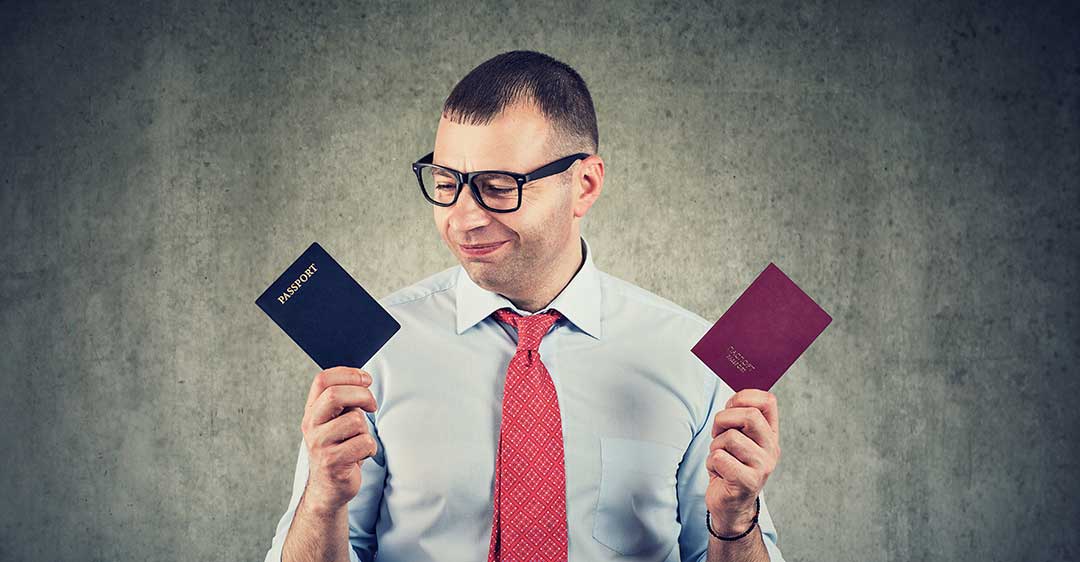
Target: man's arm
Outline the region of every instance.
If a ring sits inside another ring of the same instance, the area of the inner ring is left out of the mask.
[[[706,513],[705,494],[709,481],[709,476],[706,466],[712,440],[711,432],[716,414],[724,409],[725,400],[732,394],[732,390],[711,372],[706,372],[703,381],[703,393],[709,397],[709,407],[705,418],[698,421],[699,425],[677,471],[678,510],[681,527],[679,541],[682,562],[744,561],[783,562],[783,558],[777,544],[778,534],[767,508],[763,490],[761,496],[761,510],[755,529],[748,535],[736,541],[721,541],[711,536],[706,527]],[[722,527],[725,523],[713,518],[713,529],[724,536],[735,536],[745,531],[753,514],[752,508],[744,525],[734,532],[725,531]],[[733,527],[739,525],[742,521],[734,521]]]
[[[284,544],[282,559],[292,562],[342,562],[351,561],[357,558],[355,554],[350,555],[349,541],[333,539],[348,536],[348,512],[344,506],[334,511],[320,512],[302,499],[300,503]]]
[[[353,562],[370,562],[374,560],[377,549],[375,527],[380,509],[385,475],[384,459],[380,441],[378,454],[362,463],[362,483],[358,495],[334,516],[312,510],[305,504],[303,495],[308,475],[308,459],[305,445],[301,443],[290,504],[280,520],[270,549],[265,558],[265,562],[288,562],[290,558],[281,556],[285,550],[307,553],[310,560],[349,560]],[[344,557],[320,557],[315,555],[329,547],[318,544],[330,542],[329,548],[338,548],[345,553]],[[326,541],[330,537],[347,537],[347,540]],[[372,433],[378,442],[377,434],[372,424]]]
[[[720,541],[714,537],[710,537],[707,558],[707,562],[747,562],[770,561],[769,556],[758,529],[756,528],[749,534],[736,542]]]
[[[385,475],[385,457],[372,414],[363,412],[359,408],[374,412],[376,405],[366,387],[372,379],[360,380],[367,373],[353,369],[334,368],[322,372],[313,383],[302,424],[306,439],[301,443],[289,506],[279,523],[265,562],[352,561],[373,561],[377,550],[375,526],[380,511]]]
[[[722,541],[709,534],[709,541],[707,555],[707,562],[774,562],[783,560],[776,545],[776,533],[770,517],[769,525],[772,530],[769,539],[764,538],[762,532],[762,515],[759,516],[759,521],[747,535],[734,541]],[[716,522],[712,524],[713,530],[726,537],[738,536],[753,524],[753,512],[733,518],[736,523],[732,525],[717,527]],[[762,514],[764,514],[765,504],[762,499]]]
[[[304,492],[308,475],[306,448],[302,442],[294,484],[293,498],[290,502],[290,508],[280,522],[272,547],[266,558],[266,562],[297,561],[321,561],[354,562],[358,559],[355,553],[350,555],[349,541],[332,539],[348,537],[348,510],[343,506],[335,512],[321,512],[305,501]]]
[[[288,562],[290,558],[281,556],[288,543],[288,550],[304,553],[312,560],[349,560],[353,562],[370,562],[374,560],[377,549],[375,527],[380,509],[385,475],[384,461],[381,442],[379,453],[361,464],[362,482],[358,495],[339,513],[329,516],[310,509],[304,502],[304,492],[308,475],[308,459],[305,445],[301,443],[294,480],[292,495],[288,508],[279,521],[271,546],[265,558],[265,562]],[[338,548],[345,553],[344,557],[315,556],[329,547],[316,544],[330,542],[330,548]],[[347,537],[347,540],[326,541],[330,537]],[[372,425],[372,434],[377,435]]]

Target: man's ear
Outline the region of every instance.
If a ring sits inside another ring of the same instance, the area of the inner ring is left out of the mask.
[[[604,176],[604,162],[600,156],[594,154],[575,163],[576,168],[573,178],[574,194],[573,209],[575,219],[584,217],[593,204],[601,194]]]

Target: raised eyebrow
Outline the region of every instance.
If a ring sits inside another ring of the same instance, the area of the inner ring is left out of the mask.
[[[439,168],[433,168],[433,174],[449,176],[450,176],[454,175],[447,169]]]
[[[477,173],[508,173],[515,174],[523,176],[527,174],[524,172],[519,172],[511,170],[501,169],[487,169],[483,170],[476,170],[472,172],[465,172],[462,174]]]
[[[502,169],[488,169],[468,171],[462,171],[440,164],[432,162],[437,166],[444,169],[439,171],[451,170],[467,177],[469,174],[498,172],[503,173],[508,172],[524,176],[527,172],[520,172]]]
[[[458,171],[458,170],[446,165],[436,161],[432,157],[430,164],[448,170]]]

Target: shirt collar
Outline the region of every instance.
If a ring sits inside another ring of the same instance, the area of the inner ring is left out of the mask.
[[[568,320],[584,332],[599,340],[602,334],[602,295],[599,272],[593,262],[592,255],[587,242],[581,237],[584,262],[570,282],[549,305],[537,313],[553,308],[557,310]],[[497,309],[508,308],[524,316],[532,314],[516,307],[507,299],[501,295],[484,289],[475,284],[463,267],[459,267],[456,295],[457,334],[460,334],[488,317]]]

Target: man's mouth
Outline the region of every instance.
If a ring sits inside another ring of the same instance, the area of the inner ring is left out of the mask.
[[[459,246],[466,255],[475,256],[484,255],[491,252],[505,244],[505,239],[504,241],[481,244],[471,244],[467,245],[463,244],[459,244]]]
[[[496,246],[502,243],[501,241],[499,242],[495,242],[479,244],[463,244],[460,246],[470,249],[479,249],[491,247]]]

